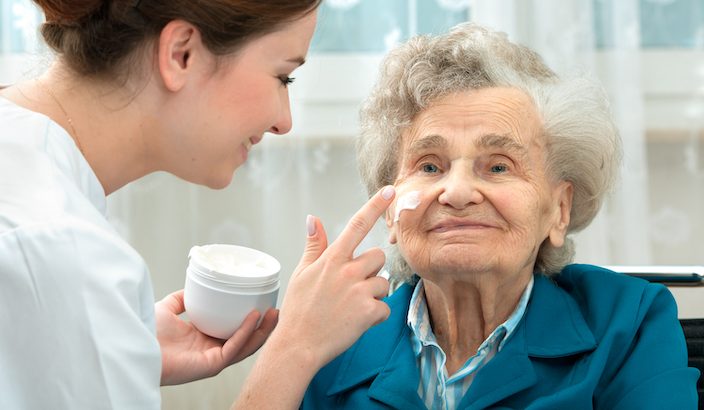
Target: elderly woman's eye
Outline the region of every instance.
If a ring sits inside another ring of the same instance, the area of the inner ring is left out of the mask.
[[[421,166],[422,171],[428,173],[435,173],[439,171],[439,168],[434,164],[430,163],[426,163]]]
[[[505,164],[494,164],[496,165],[492,165],[490,169],[491,173],[504,173],[508,171],[508,166]]]

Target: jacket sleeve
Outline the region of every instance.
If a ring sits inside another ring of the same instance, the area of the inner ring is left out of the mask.
[[[677,308],[673,296],[664,286],[657,284],[648,284],[644,289],[640,305],[634,322],[632,343],[626,353],[620,366],[599,401],[595,403],[597,408],[624,409],[697,409],[697,399],[696,384],[699,374],[698,370],[687,367],[687,349],[682,328],[677,318]]]

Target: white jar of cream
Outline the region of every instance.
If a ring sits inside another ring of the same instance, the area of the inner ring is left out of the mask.
[[[263,315],[270,307],[275,307],[280,283],[279,278],[280,264],[275,258],[261,251],[241,246],[218,244],[191,247],[184,290],[184,302],[187,314],[190,320],[201,332],[220,339],[228,339],[239,327],[247,315],[253,310],[257,310]]]

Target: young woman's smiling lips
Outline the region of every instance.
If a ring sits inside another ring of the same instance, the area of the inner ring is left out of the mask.
[[[242,144],[243,150],[242,148],[242,153],[244,161],[246,161],[248,156],[248,154],[251,149],[253,145],[255,145],[260,142],[263,138],[263,136],[258,136],[260,137],[251,137],[246,141]]]

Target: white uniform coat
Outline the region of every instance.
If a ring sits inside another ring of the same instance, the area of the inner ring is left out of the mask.
[[[155,336],[154,301],[148,270],[142,258],[119,236],[106,219],[106,198],[98,179],[66,131],[46,116],[21,108],[0,96],[0,409],[160,409],[160,382],[161,362],[159,346]]]

